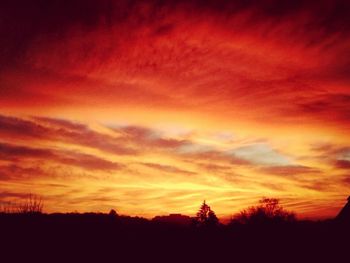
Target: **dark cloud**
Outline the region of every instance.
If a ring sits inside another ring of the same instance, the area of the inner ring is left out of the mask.
[[[336,160],[334,164],[336,168],[343,169],[350,169],[350,160]]]
[[[346,176],[345,176],[342,181],[343,181],[343,183],[347,184],[345,185],[350,185],[350,175]]]
[[[143,148],[143,149],[164,150],[170,151],[172,150],[176,150],[182,147],[192,145],[191,141],[178,139],[166,138],[159,134],[154,130],[147,128],[139,126],[124,126],[126,127],[110,128],[115,132],[122,135],[121,137],[121,141],[131,143]]]
[[[70,27],[76,25],[81,25],[88,29],[97,24],[102,14],[108,14],[110,11],[109,1],[74,0],[66,3],[57,0],[49,1],[35,0],[30,2],[22,0],[9,1],[5,0],[0,2],[0,30],[1,46],[0,57],[1,65],[4,66],[16,62],[24,56],[27,49],[39,36],[45,36],[58,39]]]
[[[232,167],[228,165],[224,165],[211,163],[197,163],[198,166],[210,172],[215,172],[213,173],[220,172],[227,172],[232,169]]]
[[[74,123],[69,121],[60,119],[44,118],[36,118],[39,120],[44,122],[55,126],[60,126],[57,128],[52,128],[48,131],[49,139],[58,140],[89,147],[112,153],[119,155],[133,155],[138,154],[136,150],[127,146],[122,145],[123,140],[119,138],[114,137],[91,130],[88,126],[81,124]]]
[[[4,134],[7,135],[23,137],[29,137],[42,138],[49,135],[47,134],[49,133],[48,129],[42,126],[30,121],[14,117],[12,117],[0,115],[0,133],[4,135]]]
[[[332,183],[334,182],[327,180],[313,180],[315,181],[311,181],[307,182],[308,181],[303,182],[299,182],[298,185],[304,188],[305,188],[317,191],[337,191],[337,187],[335,187]]]
[[[286,189],[287,188],[283,185],[274,183],[264,182],[265,183],[260,183],[260,185],[269,189],[280,191],[285,191]]]
[[[189,171],[182,169],[179,168],[171,165],[167,165],[152,163],[140,163],[141,165],[158,170],[163,172],[179,174],[191,175],[195,175],[197,173],[190,171]]]
[[[45,159],[50,158],[54,158],[55,154],[50,150],[44,149],[33,148],[22,146],[18,146],[10,144],[0,142],[0,159],[5,160],[14,160],[22,158],[43,158]]]
[[[108,161],[92,155],[68,151],[53,150],[49,149],[34,148],[23,146],[15,145],[4,143],[0,143],[0,159],[4,160],[17,161],[23,161],[27,159],[35,159],[40,160],[57,162],[63,164],[75,166],[83,169],[90,170],[117,170],[122,169],[124,165],[117,163]]]
[[[97,157],[95,156],[85,154],[77,153],[71,154],[73,153],[69,153],[69,154],[62,156],[58,159],[59,162],[64,164],[71,165],[82,168],[88,170],[103,170],[107,171],[112,170],[119,170],[124,168],[125,166],[122,164],[105,160]]]
[[[191,141],[168,138],[162,136],[152,129],[136,126],[128,126],[111,129],[117,134],[113,136],[106,134],[100,133],[89,128],[88,126],[62,119],[47,118],[41,117],[34,117],[33,120],[26,120],[19,118],[4,116],[0,116],[0,134],[12,138],[32,138],[51,141],[57,141],[84,146],[119,155],[137,155],[142,153],[141,149],[145,150],[149,149],[158,150],[175,150],[184,146],[192,145]]]
[[[334,167],[338,169],[350,169],[350,147],[346,146],[341,146],[334,144],[323,144],[319,145],[315,145],[312,149],[318,154],[317,157],[319,159],[326,162]]]
[[[41,168],[37,167],[21,167],[20,165],[14,164],[10,164],[8,165],[4,165],[0,166],[0,181],[16,180],[17,179],[30,178],[43,176],[44,177],[48,175],[48,173],[43,171]]]
[[[339,120],[343,121],[348,122],[350,121],[350,94],[343,93],[345,94],[337,93],[339,94],[326,94],[312,98],[311,101],[306,101],[301,103],[297,103],[301,114],[310,114],[320,119],[327,119],[330,121],[334,120],[335,121]]]
[[[24,199],[28,198],[29,194],[27,193],[12,192],[6,191],[0,191],[0,199],[1,201],[8,198]]]
[[[18,137],[23,138],[31,138],[44,139],[52,141],[58,141],[70,143],[93,148],[112,153],[120,155],[133,155],[137,153],[134,149],[127,147],[121,146],[121,140],[114,137],[91,130],[88,126],[58,119],[46,118],[36,118],[42,123],[37,123],[33,121],[0,115],[0,134],[6,135],[12,138]]]
[[[35,117],[34,115],[33,119],[39,121],[39,122],[43,122],[54,126],[72,130],[78,130],[76,131],[86,130],[87,128],[87,126],[86,125],[75,122],[74,122],[68,120],[55,118],[41,117]]]
[[[194,148],[194,149],[190,151],[183,151],[178,154],[183,158],[187,158],[185,160],[190,161],[188,160],[199,161],[197,160],[206,161],[216,162],[218,163],[223,162],[227,164],[238,165],[252,165],[252,163],[246,159],[242,158],[240,158],[231,153],[231,154],[214,150],[198,150]]]
[[[3,0],[0,4],[0,36],[1,40],[0,59],[2,67],[18,61],[25,53],[27,48],[33,44],[37,39],[43,36],[49,39],[59,40],[65,32],[71,28],[80,26],[86,31],[90,31],[103,23],[107,29],[113,25],[125,26],[126,20],[130,30],[143,24],[151,24],[163,17],[169,15],[174,11],[181,10],[194,16],[202,14],[226,18],[234,16],[238,13],[252,11],[252,16],[250,20],[251,25],[270,19],[279,20],[303,14],[307,14],[308,19],[305,30],[311,34],[314,30],[326,35],[332,32],[346,32],[350,26],[349,17],[350,5],[348,0],[326,0],[318,1],[296,0],[292,1],[266,0],[253,0],[247,1],[243,0],[233,1],[222,0],[190,1],[178,1],[170,0],[166,1],[98,0],[77,0],[65,1],[53,0],[49,1],[37,0],[32,1],[18,0]],[[163,34],[171,30],[173,25],[166,24],[157,27],[156,32]]]
[[[299,165],[289,165],[285,166],[270,166],[259,168],[258,170],[264,173],[274,175],[290,176],[302,174],[315,173],[320,173],[321,171],[317,169],[305,166]]]

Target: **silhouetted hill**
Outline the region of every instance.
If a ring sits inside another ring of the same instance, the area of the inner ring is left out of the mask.
[[[348,201],[345,205],[341,210],[337,216],[336,218],[337,220],[342,222],[344,223],[348,222],[350,225],[350,195],[347,200]]]
[[[170,214],[167,216],[157,216],[152,219],[152,221],[159,223],[171,224],[175,225],[190,226],[193,222],[194,219],[188,216],[179,214]]]

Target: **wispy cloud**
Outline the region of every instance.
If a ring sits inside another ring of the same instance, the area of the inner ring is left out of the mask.
[[[266,166],[258,169],[261,171],[268,174],[278,175],[287,176],[300,175],[312,173],[319,174],[321,171],[318,169],[300,165],[284,165],[280,166]]]
[[[145,166],[151,168],[158,170],[162,172],[173,173],[177,174],[194,175],[197,173],[195,172],[189,171],[182,169],[179,168],[174,166],[168,165],[159,164],[153,163],[140,163],[140,164]]]

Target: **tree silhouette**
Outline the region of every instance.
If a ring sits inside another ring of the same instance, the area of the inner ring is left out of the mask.
[[[286,210],[279,204],[279,199],[273,198],[263,198],[259,201],[259,205],[250,207],[246,210],[241,211],[238,215],[234,216],[232,220],[231,219],[231,224],[237,223],[244,224],[262,224],[274,222],[274,223],[289,222],[295,222],[296,218],[294,213]]]
[[[112,217],[117,217],[118,215],[118,213],[113,209],[111,209],[109,213],[109,216]]]
[[[205,201],[205,199],[196,215],[195,222],[196,225],[199,226],[214,226],[218,225],[219,221],[215,213]]]

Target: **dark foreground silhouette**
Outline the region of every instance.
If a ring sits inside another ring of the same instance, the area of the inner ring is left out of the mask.
[[[178,224],[164,220],[148,220],[136,217],[119,216],[113,211],[109,214],[76,214],[6,213],[0,214],[0,226],[1,244],[0,262],[350,262],[349,246],[350,242],[350,221],[344,218],[317,222],[292,220],[288,221],[281,221],[265,220],[244,222],[234,221],[230,225],[210,224],[205,225],[191,224]]]

